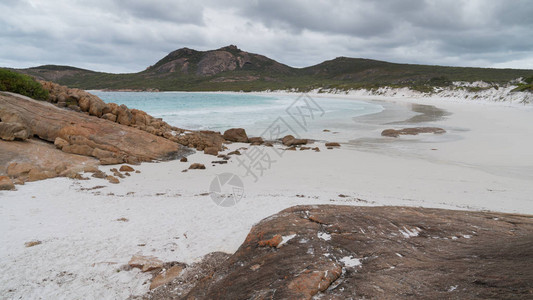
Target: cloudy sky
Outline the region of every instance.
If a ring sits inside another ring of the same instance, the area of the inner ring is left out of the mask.
[[[313,1],[297,0],[225,0],[195,0],[0,0],[0,66],[21,68],[46,64],[68,65],[106,72],[136,72],[145,69],[173,50],[184,47],[202,50],[214,49],[233,44],[246,51],[263,54],[293,67],[307,66],[340,56],[369,58],[404,63],[491,67],[533,68],[533,2],[526,0],[318,0]]]

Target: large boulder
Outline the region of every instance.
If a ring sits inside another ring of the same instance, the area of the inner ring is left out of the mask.
[[[173,141],[130,127],[117,124],[96,117],[59,108],[48,103],[11,95],[0,95],[0,119],[4,121],[4,116],[10,120],[19,118],[21,124],[26,124],[32,133],[42,139],[56,144],[58,148],[65,152],[99,158],[104,163],[137,163],[145,161],[173,159],[184,154],[188,151]],[[124,106],[119,106],[119,118],[122,117],[122,122],[129,123],[133,118],[131,112]],[[80,96],[79,101],[85,98],[91,99],[86,96]]]
[[[232,142],[236,142],[247,143],[248,141],[248,137],[244,129],[242,128],[231,128],[233,129],[229,129],[224,132],[223,137],[227,140]]]
[[[491,299],[530,298],[533,287],[533,279],[531,247],[533,243],[533,221],[530,216],[525,216],[486,212],[474,212],[434,209],[397,207],[365,207],[321,205],[317,206],[296,206],[269,217],[255,225],[235,254],[222,263],[204,272],[205,276],[190,290],[179,288],[182,278],[158,288],[157,296],[166,295],[167,299],[269,299],[392,299],[400,297],[427,299]]]
[[[31,135],[31,133],[29,129],[24,125],[20,123],[16,123],[0,122],[0,139],[2,139],[8,141],[12,141],[16,139],[19,140],[24,140],[28,139]]]

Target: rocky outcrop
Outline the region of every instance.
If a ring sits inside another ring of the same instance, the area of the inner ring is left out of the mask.
[[[248,137],[244,129],[242,128],[231,128],[233,129],[229,129],[224,132],[223,137],[227,140],[233,142],[247,143],[248,141]]]
[[[198,280],[193,287],[183,287],[175,281],[159,288],[142,298],[149,299],[310,299],[314,297],[326,299],[382,299],[405,298],[441,299],[504,298],[525,299],[530,297],[533,290],[533,279],[531,247],[533,243],[533,219],[529,216],[495,213],[458,211],[435,209],[396,207],[298,206],[287,209],[258,223],[254,226],[237,252],[223,262],[204,272],[204,277]],[[182,283],[182,277],[175,279]]]
[[[59,150],[51,144],[37,139],[30,139],[25,141],[0,141],[0,175],[8,175],[16,184],[28,181],[32,181],[61,176],[73,178],[80,178],[80,173],[85,172],[97,172],[98,160],[88,157],[66,153]]]
[[[224,140],[220,133],[211,131],[190,131],[171,126],[160,118],[155,118],[149,115],[145,112],[137,109],[131,109],[124,105],[120,105],[113,103],[106,103],[98,97],[82,90],[76,89],[72,89],[50,82],[40,81],[44,88],[49,91],[50,96],[48,101],[60,107],[66,107],[72,110],[79,111],[108,121],[135,128],[164,138],[191,148],[195,148],[200,151],[207,147],[217,147],[219,151],[222,150],[222,144]]]
[[[435,127],[415,127],[411,128],[405,128],[397,130],[393,129],[389,129],[383,130],[381,134],[382,136],[393,137],[398,137],[401,135],[417,135],[420,133],[427,133],[442,134],[447,132],[444,129]]]
[[[136,163],[153,160],[170,159],[183,155],[185,150],[179,145],[167,139],[130,127],[107,121],[100,118],[61,109],[47,103],[13,95],[0,95],[0,117],[3,121],[6,116],[12,118],[16,116],[20,123],[25,125],[34,135],[46,141],[53,143],[61,150],[68,153],[94,157],[100,160],[101,164]]]

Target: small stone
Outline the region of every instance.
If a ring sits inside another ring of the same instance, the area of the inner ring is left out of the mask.
[[[335,142],[329,142],[324,145],[327,147],[340,147],[341,145],[339,143]]]
[[[122,165],[119,170],[121,172],[131,172],[136,171],[130,166],[126,165]]]
[[[117,184],[120,183],[119,179],[113,176],[109,176],[111,175],[107,176],[106,178],[109,182],[113,184]]]
[[[9,177],[5,176],[0,176],[0,190],[15,190],[15,186],[13,182]]]
[[[187,157],[182,157],[180,160],[180,162],[187,162],[188,161]]]
[[[198,163],[194,163],[190,165],[189,169],[206,169],[205,165],[203,164]]]
[[[27,242],[24,244],[26,248],[27,247],[32,247],[43,243],[40,241],[36,241],[38,240],[34,241]]]

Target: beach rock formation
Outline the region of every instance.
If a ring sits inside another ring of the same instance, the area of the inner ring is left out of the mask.
[[[247,143],[249,139],[244,129],[242,128],[231,128],[233,129],[229,129],[224,132],[223,137],[227,140],[233,142]]]
[[[106,103],[98,97],[82,90],[77,89],[73,89],[50,82],[44,81],[39,81],[49,93],[49,101],[59,107],[66,107],[71,110],[85,113],[108,121],[135,128],[164,138],[188,147],[202,151],[205,147],[216,147],[222,150],[222,144],[225,140],[219,132],[207,131],[191,131],[171,126],[160,118],[155,118],[149,115],[145,112],[137,109],[131,109],[124,105],[120,105],[113,103]]]
[[[389,129],[383,130],[381,134],[382,136],[393,137],[398,137],[401,135],[417,135],[420,133],[427,133],[442,134],[447,132],[444,129],[435,127],[415,127],[411,128],[405,128],[397,130],[393,129]]]
[[[161,137],[152,134],[95,117],[65,110],[43,102],[24,97],[4,94],[0,96],[0,116],[2,120],[7,116],[12,117],[14,116],[36,136],[43,140],[53,143],[64,152],[98,158],[102,164],[137,163],[144,161],[174,158],[184,154],[184,149],[180,145]]]
[[[397,207],[365,207],[322,205],[318,206],[298,206],[287,209],[256,224],[236,253],[210,270],[205,270],[204,277],[198,280],[193,287],[185,288],[178,284],[183,278],[162,286],[142,298],[150,299],[309,299],[316,297],[327,299],[346,299],[350,298],[371,299],[410,298],[438,299],[449,298],[462,299],[483,298],[500,299],[504,298],[525,299],[531,297],[533,290],[533,256],[530,251],[533,244],[533,221],[532,217],[497,213],[457,211],[436,209]]]
[[[79,178],[79,173],[86,172],[96,172],[99,162],[95,158],[78,155],[63,152],[57,149],[53,144],[37,139],[30,139],[23,141],[0,141],[0,175],[8,175],[15,183],[19,184],[28,181],[32,181],[61,176],[72,178]]]

